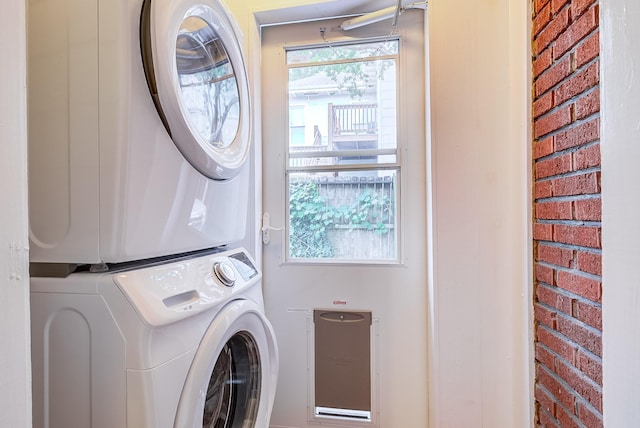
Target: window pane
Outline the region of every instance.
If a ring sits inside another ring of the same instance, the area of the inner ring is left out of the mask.
[[[289,139],[291,145],[294,146],[300,146],[304,145],[305,137],[305,128],[303,127],[290,127],[290,135]]]
[[[213,26],[198,16],[187,16],[179,28],[176,43],[176,64],[181,93],[181,100],[188,114],[188,120],[200,137],[213,146],[220,149],[228,148],[233,142],[238,133],[240,112],[238,87],[234,71],[226,50]],[[197,8],[192,11],[198,13]]]
[[[304,126],[305,122],[305,105],[298,105],[296,106],[290,106],[289,111],[289,120],[290,126]]]
[[[397,211],[397,179],[400,167],[397,152],[397,90],[396,73],[398,40],[379,42],[367,42],[307,48],[288,51],[289,77],[289,134],[287,171],[289,199],[289,260],[299,260],[398,262]],[[294,127],[302,127],[304,131],[295,131]]]
[[[317,65],[293,68],[289,72],[289,93],[290,119],[299,118],[299,105],[305,103],[304,124],[308,130],[303,144],[297,139],[290,140],[289,148],[290,160],[289,166],[368,164],[395,163],[397,143],[396,132],[396,59],[378,59],[336,64]]]
[[[323,62],[350,59],[362,59],[379,56],[398,54],[398,40],[385,40],[387,41],[371,42],[346,45],[335,44],[330,46],[297,49],[287,51],[287,64],[292,65],[306,63]]]
[[[289,200],[289,259],[312,259],[364,261],[393,261],[397,259],[397,170],[377,170],[359,171],[355,170],[325,173],[290,173],[288,182]]]

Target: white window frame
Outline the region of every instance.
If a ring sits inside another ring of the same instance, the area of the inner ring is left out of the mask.
[[[290,150],[289,131],[285,143],[284,184],[285,200],[285,228],[284,263],[290,264],[337,265],[401,265],[403,258],[403,220],[402,209],[403,203],[402,184],[405,173],[401,154],[406,150],[406,145],[401,138],[400,125],[400,114],[403,96],[400,92],[401,85],[398,80],[401,75],[400,69],[402,65],[402,37],[398,34],[381,37],[371,37],[341,41],[331,42],[330,46],[336,48],[349,45],[393,41],[397,41],[398,49],[396,54],[375,56],[370,59],[364,58],[356,58],[352,60],[336,60],[323,62],[287,64],[285,59],[285,67],[288,82],[288,69],[308,66],[337,64],[347,62],[358,62],[391,59],[395,60],[396,74],[395,80],[396,108],[396,148],[364,150],[332,150],[313,154],[299,153],[291,154]],[[383,170],[396,170],[395,183],[395,257],[387,259],[352,259],[330,258],[299,258],[290,256],[290,200],[289,196],[290,182],[290,174],[298,172],[369,171],[380,171]],[[395,162],[332,165],[329,167],[325,165],[292,166],[292,159],[347,156],[375,156],[390,155],[395,155]],[[326,48],[329,43],[292,45],[284,47],[286,59],[286,52],[305,49]],[[287,114],[286,123],[289,128],[289,110],[291,106],[287,100],[286,110]]]

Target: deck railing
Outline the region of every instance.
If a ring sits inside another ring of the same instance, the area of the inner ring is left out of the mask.
[[[324,142],[318,126],[314,125],[314,138],[312,144],[301,146],[290,146],[289,167],[321,166],[330,165],[341,163],[338,158],[346,156],[355,157],[361,156],[353,152],[377,150],[378,144],[377,103],[336,105],[331,103],[328,106],[328,134]],[[313,152],[348,151],[350,155],[322,156],[314,157]],[[309,156],[300,154],[308,152]]]
[[[353,135],[370,134],[377,134],[377,104],[373,103],[369,104],[359,104],[339,105],[329,104],[329,132],[332,137]]]

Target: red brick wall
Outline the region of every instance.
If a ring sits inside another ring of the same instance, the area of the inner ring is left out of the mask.
[[[599,41],[597,0],[533,0],[533,53],[534,187],[535,309],[536,421],[539,427],[602,427],[601,220],[599,122]]]

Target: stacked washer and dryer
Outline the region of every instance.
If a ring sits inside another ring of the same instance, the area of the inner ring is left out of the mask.
[[[260,272],[251,254],[240,246],[246,235],[250,203],[251,103],[239,32],[228,10],[217,0],[30,0],[28,7],[28,57],[32,347],[34,428],[130,428],[267,427],[275,392],[278,357],[273,331],[264,314]]]

